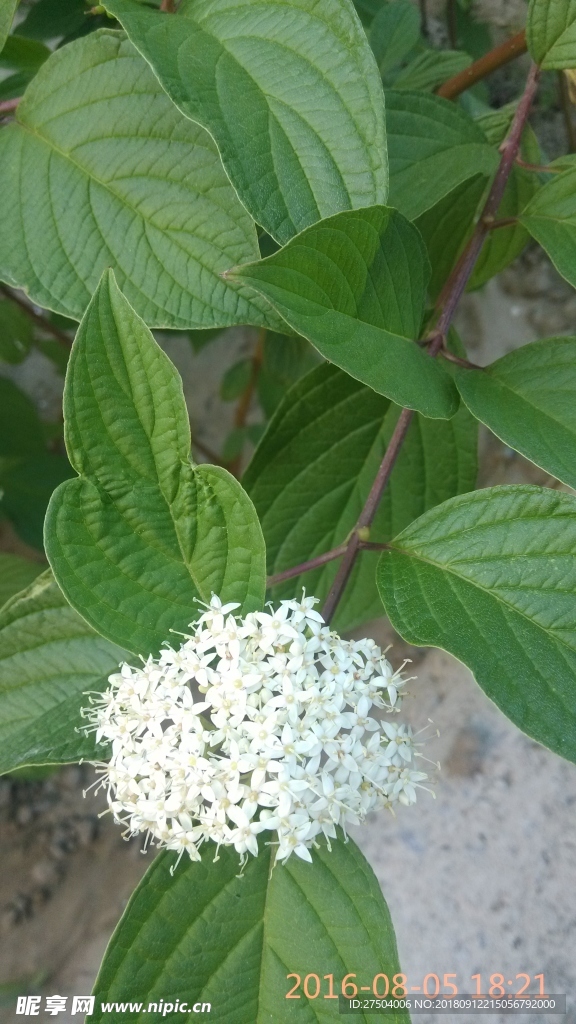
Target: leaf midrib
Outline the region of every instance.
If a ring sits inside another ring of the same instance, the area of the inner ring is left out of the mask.
[[[546,627],[532,619],[523,611],[510,602],[502,598],[493,591],[482,585],[477,581],[460,574],[449,566],[445,565],[414,551],[401,548],[392,541],[389,545],[390,550],[417,560],[449,575],[453,576],[460,581],[476,589],[523,619],[533,628],[541,630],[551,641],[561,645],[573,654],[576,654],[576,648],[571,646]]]

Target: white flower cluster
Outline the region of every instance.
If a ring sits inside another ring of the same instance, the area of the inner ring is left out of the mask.
[[[219,845],[233,844],[243,862],[258,851],[258,835],[267,830],[281,862],[293,853],[310,862],[310,849],[322,833],[330,843],[338,826],[360,823],[374,807],[414,803],[418,784],[427,776],[412,767],[416,747],[409,726],[369,716],[372,708],[389,713],[398,709],[401,669],[394,674],[382,650],[371,640],[345,641],[329,629],[314,608],[317,599],[303,595],[302,600],[282,601],[278,608],[237,619],[232,613],[239,605],[225,605],[216,596],[192,628],[196,631],[177,650],[167,647],[156,661],[151,658],[141,667],[122,666],[120,673],[110,677],[111,686],[87,712],[98,739],[112,742],[112,761],[99,767],[115,819],[127,825],[130,834],[146,832],[161,845],[199,859],[199,847],[207,838]]]

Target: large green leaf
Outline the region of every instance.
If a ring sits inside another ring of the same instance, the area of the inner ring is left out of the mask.
[[[39,574],[42,570],[42,566],[16,555],[0,552],[0,607],[10,598],[30,584]]]
[[[378,571],[378,583],[384,606],[394,627],[409,643],[442,647],[470,667],[484,691],[521,730],[568,759],[576,762],[576,498],[547,489],[529,486],[501,486],[454,498],[423,516],[392,541],[392,550],[383,554]]]
[[[369,40],[382,75],[384,75],[399,63],[418,42],[420,35],[420,13],[409,0],[397,0],[393,3],[385,3],[377,13],[370,27]]]
[[[121,33],[102,30],[57,50],[43,65],[19,105],[15,121],[0,132],[0,175],[3,191],[3,228],[0,238],[0,278],[25,289],[37,303],[79,320],[105,267],[113,266],[129,299],[152,326],[180,327],[266,322],[262,300],[248,300],[243,292],[218,276],[233,262],[259,258],[255,227],[238,200],[223,171],[215,145],[205,131],[180,114],[167,97],[147,64]]]
[[[311,372],[290,390],[275,414],[247,470],[243,481],[259,514],[266,541],[269,573],[274,574],[330,550],[344,541],[357,521],[397,420],[399,408],[332,365],[324,364]],[[413,421],[371,530],[371,540],[387,541],[427,509],[475,486],[477,466],[477,424],[463,406],[451,420],[433,420],[418,416]],[[374,580],[378,555],[362,551],[334,621],[340,632],[377,616],[382,611]],[[305,589],[321,598],[325,598],[339,563],[333,562],[323,568],[302,575],[274,589],[275,597],[290,597]]]
[[[278,252],[258,263],[237,268],[228,275],[244,281],[266,296],[289,324],[318,348],[322,355],[374,389],[397,402],[435,418],[451,417],[457,408],[453,384],[447,372],[414,343],[420,331],[430,270],[423,242],[417,230],[401,214],[384,206],[339,214],[305,230]]]
[[[103,755],[94,744],[94,735],[76,731],[86,723],[80,716],[80,709],[88,704],[87,691],[97,691],[106,688],[108,677],[125,657],[125,652],[95,633],[85,621],[68,605],[49,572],[45,572],[22,593],[15,596],[0,610],[0,774],[23,765],[70,762]]]
[[[461,395],[472,413],[506,443],[571,487],[576,488],[576,338],[558,337],[528,344],[510,353],[483,369],[473,370],[455,367],[455,380]]]
[[[556,176],[537,192],[520,218],[521,222],[546,251],[559,272],[574,286],[576,286],[576,167]]]
[[[386,92],[388,145],[390,168],[390,205],[397,207],[408,219],[414,219],[433,206],[459,184],[479,173],[489,175],[497,168],[498,152],[489,145],[480,127],[457,105],[439,97],[416,92],[390,90]]]
[[[64,395],[66,440],[70,461],[81,476],[60,486],[53,496],[47,514],[45,539],[47,553],[57,580],[70,603],[102,634],[137,654],[147,655],[170,638],[170,629],[183,630],[198,614],[196,599],[209,600],[212,592],[241,604],[245,612],[261,606],[265,585],[265,548],[254,507],[238,482],[218,466],[194,466],[190,459],[190,428],[179,374],[117,287],[112,271],[105,273],[81,324],[71,354]]]
[[[576,0],[531,0],[527,20],[527,41],[530,52],[535,61],[545,69],[575,68],[576,64]]]
[[[164,1019],[175,1020],[182,1010],[163,1016],[166,1003],[188,1003],[188,1014],[197,1003],[210,1003],[212,1016],[221,1024],[288,1024],[292,1022],[340,1022],[338,995],[344,978],[372,991],[373,980],[378,974],[377,991],[385,990],[384,973],[390,979],[400,970],[393,928],[389,913],[374,873],[354,843],[335,840],[330,853],[322,841],[311,865],[294,857],[270,871],[270,847],[265,847],[257,858],[250,858],[241,876],[238,855],[232,847],[221,847],[216,862],[212,843],[204,845],[202,862],[190,862],[187,856],[174,871],[176,854],[162,853],[157,857],[132,897],[110,943],[96,983],[95,1024],[110,1017],[100,1006],[111,1001],[125,1003],[125,1009],[115,1011],[115,1024],[156,1024]],[[407,1010],[386,1012],[359,1013],[357,1019],[367,1023],[384,1018],[392,1024],[409,1024]],[[321,987],[317,999],[308,999],[302,990],[306,979],[309,994],[316,992],[315,974]],[[334,999],[330,995],[328,975],[332,975]],[[140,1010],[128,1008],[130,1002],[139,1003]],[[156,1011],[147,1008],[156,1002]]]
[[[0,52],[2,49],[9,34],[16,8],[18,4],[18,0],[0,0]]]
[[[107,0],[104,7],[119,19],[135,45],[148,60],[171,98],[185,114],[209,130],[217,144],[226,170],[248,212],[277,240],[283,243],[310,224],[340,211],[384,203],[387,197],[387,164],[383,91],[377,66],[350,0],[282,0],[194,0],[181,6],[181,15],[169,18],[132,0]]]

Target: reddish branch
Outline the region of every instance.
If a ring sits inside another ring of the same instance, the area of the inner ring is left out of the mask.
[[[7,299],[19,306],[28,317],[41,329],[53,337],[64,347],[69,351],[72,343],[71,337],[42,315],[37,313],[28,303],[9,287],[0,284],[0,293],[4,295]]]
[[[482,213],[471,238],[449,277],[437,303],[438,317],[435,327],[428,337],[428,353],[433,358],[446,347],[446,337],[455,312],[503,196],[507,181],[518,153],[523,130],[536,92],[539,76],[539,69],[533,65],[530,71],[524,93],[519,103],[508,135],[501,148],[501,160]],[[367,500],[347,543],[343,559],[328,595],[323,611],[325,621],[330,621],[342,596],[361,547],[361,534],[371,525],[399,454],[414,414],[412,410],[404,409],[401,413]]]
[[[495,71],[527,51],[526,35],[524,29],[515,36],[490,51],[461,72],[449,79],[438,88],[437,94],[447,99],[454,99],[463,92]]]

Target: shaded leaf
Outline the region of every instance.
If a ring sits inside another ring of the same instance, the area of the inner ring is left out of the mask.
[[[357,980],[371,984],[376,975],[386,973],[390,979],[399,971],[395,938],[389,913],[374,873],[355,844],[335,840],[329,853],[323,841],[314,852],[314,864],[307,864],[293,856],[270,872],[270,847],[265,847],[257,858],[250,857],[240,878],[237,853],[230,847],[221,847],[216,863],[211,842],[204,845],[202,861],[193,863],[186,856],[172,875],[177,855],[160,853],[134,893],[111,940],[96,983],[95,1024],[106,1019],[101,1007],[102,1001],[185,1002],[191,1007],[198,1002],[211,1003],[220,1024],[260,1024],[318,1020],[318,1001],[308,1000],[300,987],[297,999],[285,999],[295,982],[286,976],[293,971],[304,979],[313,970],[329,992],[323,975],[333,973],[335,995],[347,973],[357,974]],[[321,999],[321,1021],[340,1021],[339,999]],[[408,1011],[397,1009],[384,1015],[392,1024],[409,1024]],[[139,1021],[139,1014],[126,1009],[121,1018],[122,1024]],[[150,1024],[164,1019],[161,1010],[146,1012]],[[384,1014],[358,1015],[359,1021],[383,1020]]]
[[[404,67],[394,79],[394,90],[432,91],[436,87],[451,77],[462,71],[471,64],[472,58],[466,53],[459,51],[429,49],[419,54]]]
[[[370,29],[369,40],[382,75],[384,75],[399,63],[418,42],[420,35],[420,16],[416,7],[407,0],[396,0],[396,2],[383,4],[373,20]]]
[[[0,473],[0,487],[3,493],[0,502],[0,509],[12,522],[20,538],[40,551],[43,547],[43,529],[46,512],[50,498],[56,488],[65,480],[74,475],[67,457],[45,451],[45,453],[20,460]]]
[[[267,332],[264,342],[262,363],[258,377],[257,385],[258,399],[267,419],[271,416],[290,387],[305,374],[318,364],[320,357],[316,349],[303,337],[282,335],[272,332]]]
[[[0,377],[0,457],[15,458],[43,453],[45,449],[43,430],[33,402],[10,380]]]
[[[432,270],[429,288],[429,293],[432,300],[437,297],[446,281],[452,268],[472,229],[479,204],[486,189],[488,178],[483,174],[478,174],[461,183],[440,201],[415,220],[415,224],[422,236],[426,246]]]
[[[449,418],[458,407],[448,373],[411,340],[419,336],[430,269],[423,244],[418,231],[396,211],[383,206],[340,214],[304,231],[273,256],[259,262],[234,269],[229,275],[250,284],[268,298],[294,330],[310,340],[322,355],[374,389],[399,403],[435,418]]]
[[[384,102],[380,77],[364,33],[349,0],[317,0],[311,8],[307,0],[286,0],[281,4],[268,0],[199,0],[181,5],[179,15],[169,18],[132,0],[108,0],[103,6],[119,19],[129,36],[151,65],[172,100],[187,116],[207,128],[217,144],[228,175],[247,210],[277,241],[284,242],[312,223],[343,210],[386,202],[387,174]]]
[[[0,53],[0,68],[27,73],[32,77],[50,55],[50,50],[41,43],[16,35],[10,35],[4,47]]]
[[[520,222],[514,224],[497,228],[489,233],[476,263],[468,285],[469,291],[480,287],[510,264],[522,252],[529,240],[529,232]],[[518,167],[513,167],[507,183],[504,195],[498,210],[498,219],[512,217],[517,218],[540,188],[537,176]]]
[[[232,365],[225,373],[222,378],[220,386],[220,396],[225,401],[234,401],[243,393],[249,384],[252,377],[252,360],[248,358],[239,361]]]
[[[48,40],[68,35],[83,27],[87,20],[87,6],[85,0],[39,0],[28,11],[23,21],[18,25],[18,33],[31,39]]]
[[[127,295],[152,326],[184,327],[266,322],[263,302],[245,299],[237,287],[225,283],[219,273],[233,262],[258,258],[255,226],[240,204],[223,171],[216,149],[208,134],[181,115],[167,97],[147,64],[122,34],[102,29],[53,53],[28,88],[16,114],[16,121],[5,126],[0,134],[0,175],[3,183],[4,221],[0,244],[0,278],[26,290],[40,305],[80,320],[104,268],[113,266]]]
[[[66,441],[70,461],[81,476],[60,486],[51,500],[46,521],[46,549],[58,583],[71,604],[104,635],[137,654],[156,652],[173,630],[184,630],[197,615],[196,599],[209,600],[212,592],[239,603],[245,612],[261,606],[265,584],[265,550],[261,531],[253,506],[237,480],[218,466],[194,466],[190,459],[190,428],[179,374],[119,290],[111,270],[104,275],[81,324],[71,353],[64,394]]]
[[[54,764],[78,761],[84,758],[102,757],[103,749],[95,746],[93,733],[88,737],[76,730],[87,723],[80,717],[80,709],[88,704],[86,692],[106,689],[108,677],[125,657],[125,653],[94,632],[82,618],[68,605],[49,572],[45,572],[23,592],[12,598],[0,612],[0,774],[23,765]]]
[[[0,359],[13,364],[20,363],[27,355],[31,346],[33,338],[33,331],[31,321],[26,315],[15,303],[8,301],[0,301]]]
[[[576,488],[576,338],[560,337],[533,342],[514,351],[481,370],[470,370],[455,366],[455,381],[462,397],[475,417],[483,422],[508,445],[571,487]]]
[[[16,555],[0,552],[0,607],[11,597],[26,587],[39,575],[43,567],[39,564],[20,557]]]
[[[405,91],[388,90],[386,94],[388,147],[390,170],[390,204],[396,207],[409,219],[415,219],[433,206],[459,184],[479,173],[490,175],[498,165],[498,154],[488,143],[480,127],[458,106],[440,97]]]
[[[357,521],[398,418],[399,408],[334,366],[325,363],[308,374],[290,390],[276,412],[242,480],[259,514],[266,541],[269,574],[280,572],[342,544]],[[477,467],[477,424],[464,407],[450,420],[433,420],[418,416],[413,421],[382,500],[371,533],[371,540],[386,542],[427,509],[475,486]],[[364,550],[361,554],[334,621],[340,633],[379,615],[381,609],[374,578],[378,555]],[[333,562],[323,568],[302,575],[275,588],[274,597],[290,598],[303,590],[325,599],[339,563]]]
[[[409,643],[442,647],[470,667],[483,690],[521,730],[568,759],[576,762],[576,498],[543,488],[527,486],[505,486],[486,489],[454,498],[424,515],[393,540],[393,550],[382,555],[378,571],[378,583],[384,606],[394,627]]]

